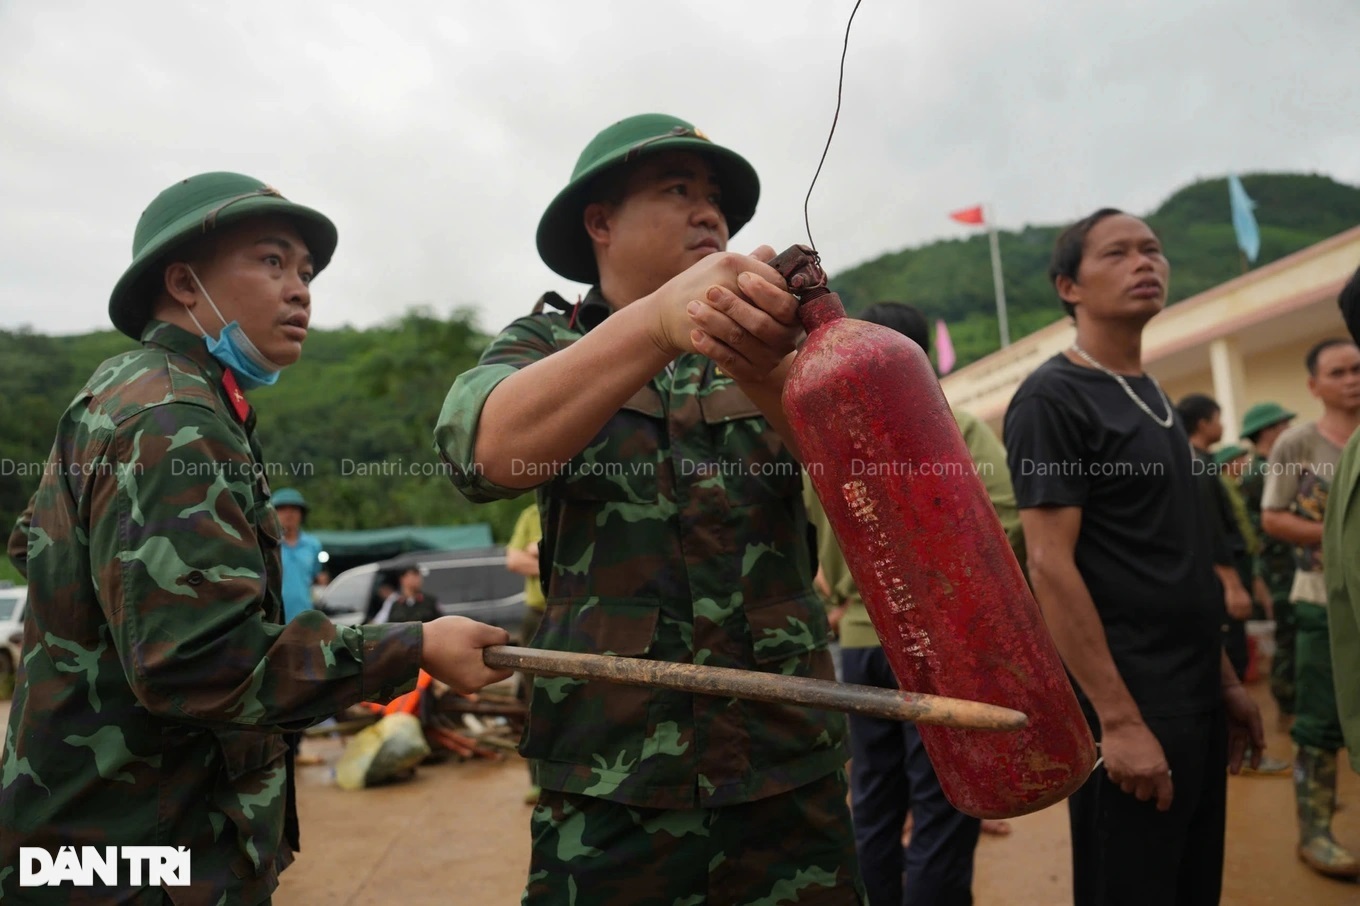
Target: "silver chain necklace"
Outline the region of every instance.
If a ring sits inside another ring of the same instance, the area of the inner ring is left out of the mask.
[[[1106,367],[1097,361],[1074,342],[1069,348],[1090,365],[1114,379],[1122,388],[1128,397],[1159,426],[1167,430],[1174,424],[1174,411],[1165,394],[1157,381],[1150,374],[1148,376],[1159,395],[1166,411],[1165,418],[1158,417],[1151,409],[1133,390],[1123,376]]]

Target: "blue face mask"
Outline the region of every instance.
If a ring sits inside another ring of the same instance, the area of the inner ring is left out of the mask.
[[[266,358],[247,336],[237,320],[227,323],[193,270],[188,269],[201,294],[224,325],[217,338],[209,336],[193,313],[192,309],[187,309],[189,315],[202,334],[209,352],[215,358],[234,372],[241,387],[247,390],[276,383],[282,367]]]

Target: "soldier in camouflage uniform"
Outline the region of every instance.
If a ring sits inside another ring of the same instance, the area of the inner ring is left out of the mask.
[[[0,894],[5,903],[253,904],[267,901],[298,846],[290,761],[280,730],[299,730],[361,700],[383,701],[414,686],[419,665],[463,691],[508,674],[484,667],[480,648],[507,640],[503,630],[455,618],[429,624],[339,627],[314,610],[282,625],[280,534],[245,388],[265,382],[299,357],[309,310],[311,277],[329,262],[337,239],[330,221],[249,177],[216,172],[186,179],[157,196],[137,224],[133,263],[114,290],[109,307],[114,324],[142,347],[102,363],[61,418],[47,468],[31,505],[10,539],[9,551],[30,582],[22,658],[0,769]],[[171,846],[190,850],[190,887],[150,888],[123,864],[116,888],[20,887],[20,848],[86,847]],[[209,322],[232,323],[208,335],[193,308]]]
[[[580,156],[570,184],[550,205],[537,232],[540,256],[560,276],[594,285],[569,313],[528,316],[511,324],[449,391],[436,431],[436,443],[460,491],[474,502],[509,497],[534,487],[545,524],[541,552],[547,607],[534,646],[832,679],[826,618],[815,592],[800,474],[779,401],[788,357],[799,336],[795,304],[762,248],[755,258],[723,253],[729,233],[750,220],[759,192],[757,177],[746,161],[673,116],[643,115],[622,121],[599,133]],[[846,798],[844,716],[824,711],[563,678],[538,678],[520,751],[534,759],[542,796],[532,818],[533,848],[525,904],[852,904],[862,900]]]
[[[1325,568],[1322,558],[1323,527],[1331,487],[1344,446],[1360,427],[1360,348],[1350,340],[1332,339],[1317,343],[1306,355],[1310,391],[1323,404],[1323,416],[1316,421],[1297,425],[1281,435],[1271,452],[1262,501],[1263,528],[1269,534],[1294,546],[1295,570],[1289,599],[1295,608],[1295,720],[1290,734],[1297,746],[1294,775],[1299,828],[1298,856],[1315,871],[1336,878],[1360,878],[1360,860],[1331,837],[1331,822],[1337,794],[1337,753],[1344,745],[1331,661]]]
[[[1258,607],[1275,622],[1275,648],[1271,663],[1270,687],[1281,716],[1281,725],[1286,724],[1294,713],[1294,653],[1295,619],[1293,604],[1288,600],[1294,573],[1294,555],[1290,545],[1263,532],[1261,525],[1261,501],[1269,457],[1276,440],[1288,429],[1296,414],[1273,402],[1261,402],[1250,407],[1245,414],[1239,435],[1252,443],[1253,453],[1250,463],[1240,482],[1240,489],[1253,528],[1260,540],[1259,549],[1254,557],[1253,595]]]

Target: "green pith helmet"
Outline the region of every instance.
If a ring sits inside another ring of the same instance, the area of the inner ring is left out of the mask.
[[[1237,459],[1250,453],[1249,449],[1237,444],[1230,444],[1214,452],[1213,457],[1215,463],[1219,465],[1223,465]]]
[[[732,236],[753,217],[759,196],[759,180],[753,167],[740,155],[711,141],[704,133],[686,121],[663,114],[642,114],[619,121],[597,134],[579,156],[568,184],[552,201],[541,218],[537,231],[537,247],[543,261],[558,275],[581,283],[593,283],[599,278],[593,248],[582,219],[594,178],[611,169],[653,153],[678,150],[700,153],[713,163],[722,192],[722,209]]]
[[[283,488],[273,492],[270,501],[276,510],[285,506],[295,506],[306,512],[308,507],[301,493],[293,488]]]
[[[1239,435],[1248,438],[1260,431],[1279,423],[1296,417],[1296,414],[1273,402],[1263,402],[1251,406],[1244,415]]]
[[[117,283],[109,301],[109,317],[117,329],[137,340],[150,317],[155,288],[166,256],[191,239],[208,234],[215,229],[254,216],[285,216],[293,219],[312,256],[314,275],[328,265],[337,244],[337,230],[330,220],[318,212],[287,200],[275,189],[252,177],[228,172],[212,172],[189,177],[162,191],[141,214],[134,233],[132,262]]]

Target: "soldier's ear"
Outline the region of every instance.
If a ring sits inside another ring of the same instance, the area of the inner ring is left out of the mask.
[[[611,233],[613,206],[603,202],[594,202],[587,205],[583,213],[583,225],[587,234],[595,244],[608,245]]]
[[[166,294],[175,302],[185,308],[193,308],[199,300],[199,292],[197,284],[190,272],[190,267],[186,262],[176,261],[166,265],[163,272],[163,287]]]

